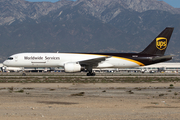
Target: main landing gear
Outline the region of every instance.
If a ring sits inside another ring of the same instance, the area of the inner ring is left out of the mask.
[[[87,74],[87,76],[95,76],[96,74],[91,70],[89,70]]]
[[[95,76],[97,74],[93,73],[87,73],[87,76]]]

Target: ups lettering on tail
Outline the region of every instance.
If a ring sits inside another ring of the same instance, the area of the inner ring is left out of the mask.
[[[166,49],[167,45],[167,39],[163,37],[158,37],[160,38],[156,38],[156,47],[160,50],[162,50]]]

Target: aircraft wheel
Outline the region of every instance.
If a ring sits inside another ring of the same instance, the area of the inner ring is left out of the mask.
[[[91,76],[91,73],[87,73],[87,76]]]
[[[92,72],[92,76],[95,76],[97,74],[93,73]]]
[[[87,73],[87,76],[95,76],[97,74],[93,73]]]

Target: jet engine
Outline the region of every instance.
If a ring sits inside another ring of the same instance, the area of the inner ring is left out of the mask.
[[[66,72],[72,73],[75,72],[80,72],[81,70],[81,65],[77,62],[68,62],[70,63],[66,63],[64,66],[65,73]]]

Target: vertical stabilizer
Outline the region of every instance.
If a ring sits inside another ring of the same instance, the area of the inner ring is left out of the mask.
[[[141,54],[145,54],[158,55],[164,55],[165,52],[167,47],[173,31],[175,29],[171,27],[169,27],[165,28],[152,42],[141,52]]]

